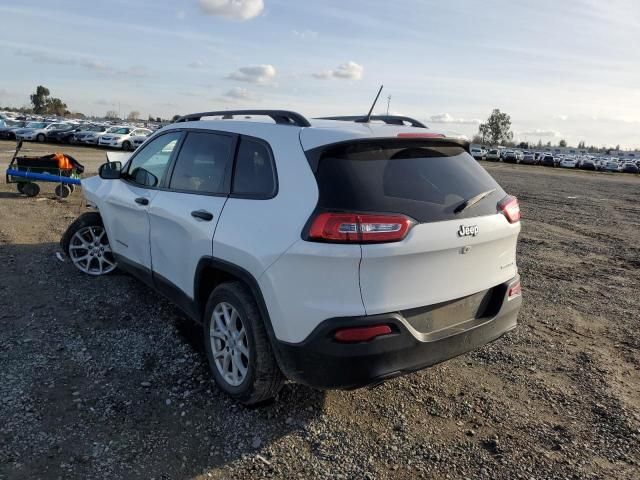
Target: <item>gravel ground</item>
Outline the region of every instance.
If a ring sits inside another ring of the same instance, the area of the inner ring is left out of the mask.
[[[210,379],[199,329],[184,319],[176,308],[134,279],[121,273],[94,280],[55,260],[58,239],[66,227],[83,209],[77,192],[67,201],[55,201],[48,186],[38,199],[18,196],[13,185],[0,184],[0,479],[207,478],[381,478],[581,479],[586,478],[638,479],[640,475],[640,341],[637,335],[640,318],[640,179],[629,175],[566,171],[536,167],[484,163],[505,189],[520,198],[524,218],[518,257],[525,297],[519,328],[490,345],[420,373],[393,380],[374,389],[349,392],[320,392],[288,383],[274,403],[253,410],[236,405],[218,392]],[[95,172],[105,153],[88,148],[63,148]],[[0,141],[0,166],[4,171],[13,143]],[[54,151],[54,146],[29,145],[34,151]]]

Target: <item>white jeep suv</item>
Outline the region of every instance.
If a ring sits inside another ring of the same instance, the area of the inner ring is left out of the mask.
[[[91,276],[109,273],[117,267],[134,275],[176,303],[190,317],[203,325],[206,349],[215,382],[231,396],[249,405],[275,396],[285,378],[322,389],[357,388],[430,366],[490,342],[516,326],[522,296],[516,261],[516,245],[520,227],[520,207],[468,153],[468,143],[422,128],[398,125],[396,116],[375,124],[368,118],[354,120],[308,120],[297,113],[277,110],[249,110],[188,115],[154,133],[122,166],[118,161],[101,165],[99,176],[82,180],[84,195],[95,211],[83,214],[69,228],[60,243],[75,266]],[[256,121],[260,115],[272,118],[272,122]]]

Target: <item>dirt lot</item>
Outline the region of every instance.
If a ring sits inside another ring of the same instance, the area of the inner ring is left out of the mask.
[[[640,179],[629,175],[580,172],[501,164],[484,164],[506,190],[520,198],[524,221],[518,253],[525,298],[518,329],[490,345],[421,373],[394,380],[372,390],[322,393],[288,383],[275,403],[257,409],[240,408],[217,391],[210,379],[199,333],[172,305],[124,273],[93,280],[54,258],[61,233],[81,210],[79,192],[63,203],[52,198],[50,187],[35,200],[19,196],[12,184],[0,186],[0,479],[49,478],[351,478],[624,479],[640,479]],[[105,152],[87,148],[65,149],[95,172]],[[0,141],[0,166],[4,171],[13,143]],[[41,151],[52,151],[50,146],[30,146]]]

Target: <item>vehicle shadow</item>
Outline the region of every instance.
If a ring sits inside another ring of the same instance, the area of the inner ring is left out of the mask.
[[[57,243],[43,243],[30,245],[0,245],[0,264],[5,265],[0,280],[0,291],[7,300],[0,315],[4,349],[1,353],[4,407],[0,407],[0,423],[8,443],[9,461],[2,461],[7,478],[154,478],[191,478],[215,471],[249,455],[261,469],[270,470],[270,444],[290,434],[306,435],[307,425],[323,413],[325,394],[296,384],[286,384],[275,401],[249,409],[235,402],[219,391],[211,380],[200,327],[187,320],[179,310],[137,280],[123,273],[94,278],[81,274],[70,264],[56,260]]]

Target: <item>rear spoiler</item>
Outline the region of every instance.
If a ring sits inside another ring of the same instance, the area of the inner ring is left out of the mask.
[[[305,154],[312,170],[316,174],[321,156],[326,150],[344,145],[361,143],[363,144],[381,142],[396,142],[407,146],[411,146],[418,143],[427,147],[458,147],[470,154],[470,147],[471,143],[467,140],[461,138],[449,137],[420,136],[417,135],[409,137],[400,136],[398,137],[391,137],[357,138],[324,145],[305,151]]]

